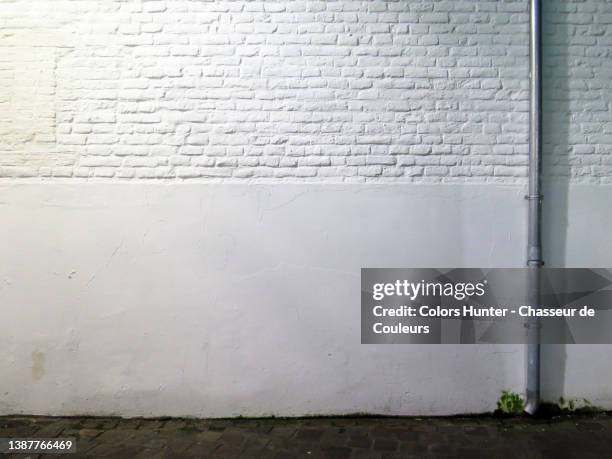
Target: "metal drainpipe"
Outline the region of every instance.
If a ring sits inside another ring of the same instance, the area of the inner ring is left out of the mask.
[[[541,52],[541,0],[530,0],[530,119],[529,150],[529,186],[527,199],[529,204],[528,229],[528,254],[527,258],[528,274],[528,292],[530,304],[536,307],[540,307],[540,268],[544,263],[542,259],[541,238],[540,230],[541,224],[541,205],[542,197],[540,189],[541,149],[542,98]],[[527,325],[527,383],[525,411],[530,414],[535,414],[540,404],[540,322],[538,318],[529,318]]]

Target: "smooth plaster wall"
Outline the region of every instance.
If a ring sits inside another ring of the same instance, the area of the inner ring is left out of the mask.
[[[235,416],[329,414],[365,412],[387,414],[449,414],[492,410],[502,389],[523,390],[523,346],[405,346],[360,344],[360,267],[521,266],[524,254],[525,212],[521,186],[401,186],[323,185],[90,184],[10,184],[0,187],[2,220],[0,227],[0,302],[4,319],[0,323],[0,413]]]
[[[523,265],[526,217],[523,187],[494,185],[378,185],[365,188],[361,185],[65,184],[3,184],[1,189],[0,264],[0,299],[3,315],[0,337],[0,413],[232,416],[330,414],[362,412],[386,414],[449,414],[491,411],[502,389],[523,391],[525,346],[468,345],[458,346],[360,345],[359,304],[360,267],[514,267]],[[612,198],[612,187],[574,185],[569,189],[566,212],[570,225],[560,225],[547,258],[554,266],[562,257],[568,266],[607,267],[612,251],[608,228],[612,225],[612,214],[603,211]],[[544,397],[584,398],[607,409],[612,407],[609,346],[548,346],[544,351]],[[559,188],[549,199],[563,194]]]

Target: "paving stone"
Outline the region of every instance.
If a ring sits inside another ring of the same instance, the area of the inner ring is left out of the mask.
[[[344,428],[335,428],[331,427],[324,430],[323,434],[320,439],[319,442],[324,445],[332,445],[341,446],[345,445],[349,437]]]
[[[81,455],[85,455],[100,444],[100,442],[92,438],[86,438],[84,439],[77,439],[76,444],[77,454]],[[67,457],[73,458],[75,456],[71,455]],[[59,456],[55,455],[53,457],[57,458]]]
[[[166,449],[167,445],[167,441],[163,439],[158,438],[156,439],[152,439],[143,443],[142,442],[142,447],[148,449],[155,450],[159,450]]]
[[[128,439],[137,435],[137,431],[127,430],[107,430],[100,435],[97,439],[100,444],[115,444],[124,442]],[[153,431],[149,433],[153,435]],[[144,437],[144,434],[140,435]]]
[[[394,437],[394,434],[392,430],[387,426],[383,425],[379,425],[374,427],[370,430],[372,436],[378,438],[388,438],[390,439]]]
[[[372,444],[372,439],[365,435],[353,435],[355,436],[351,436],[348,442],[347,446],[353,448],[370,448]]]
[[[592,422],[580,422],[576,425],[577,430],[586,431],[596,431],[603,430],[603,428],[600,424]]]
[[[210,441],[203,441],[186,448],[182,452],[188,455],[193,455],[202,457],[206,457],[212,454],[218,446],[216,442]]]
[[[146,426],[146,421],[144,421],[140,419],[122,419],[115,428],[115,430],[134,430],[138,429],[143,422],[144,422]]]
[[[251,431],[251,432],[264,434],[268,434],[274,429],[274,425],[268,425],[260,423],[259,422],[256,426],[249,430]]]
[[[303,428],[298,431],[297,436],[298,440],[311,441],[318,441],[322,436],[324,432],[322,429],[308,428]]]
[[[13,419],[5,418],[0,421],[0,432],[3,437],[18,438],[16,437],[22,438],[34,433],[39,430],[40,426],[36,422],[35,418],[26,419],[28,418],[17,418]]]
[[[92,429],[87,428],[83,428],[78,431],[78,437],[81,438],[94,438],[98,436],[103,433],[104,433],[104,430]],[[40,432],[37,432],[37,435],[40,435]]]
[[[226,428],[218,439],[225,445],[231,445],[235,446],[240,447],[245,443],[246,439],[247,429],[231,428]]]
[[[427,445],[417,442],[407,442],[401,441],[399,449],[400,454],[405,455],[424,455],[427,449]]]
[[[88,454],[94,457],[100,457],[123,458],[132,457],[142,452],[143,448],[138,446],[130,446],[119,444],[111,444],[103,443],[92,449]]]
[[[166,421],[159,431],[167,431],[174,432],[178,430],[190,429],[191,428],[194,430],[200,430],[194,424],[184,420],[179,419],[173,420]]]
[[[293,426],[274,426],[270,433],[271,438],[288,438],[294,435],[297,429]]]
[[[86,418],[79,423],[85,429],[108,430],[112,430],[118,425],[121,420],[118,418]]]
[[[268,436],[261,434],[252,433],[254,434],[248,434],[244,446],[245,450],[250,450],[263,449],[270,441]]]
[[[223,431],[229,425],[227,421],[213,421],[209,426],[209,430],[218,431]]]
[[[52,438],[59,437],[63,430],[67,427],[68,423],[67,421],[61,421],[50,421],[45,423],[36,431],[36,435],[41,438]]]
[[[227,444],[225,445],[221,445],[215,449],[213,453],[215,458],[222,459],[234,459],[240,456],[242,452],[242,448],[240,446],[231,444]]]
[[[396,438],[401,441],[415,441],[417,440],[419,436],[418,432],[411,429],[399,428],[397,428],[392,430],[393,433],[395,437]]]
[[[342,459],[349,458],[351,454],[351,449],[347,447],[337,446],[328,446],[323,449],[324,453],[328,458],[333,459]]]
[[[291,453],[287,451],[285,452],[277,452],[274,456],[270,456],[270,457],[274,457],[274,459],[294,459],[295,456]]]
[[[168,459],[170,456],[167,450],[160,450],[144,448],[141,452],[137,453],[134,457],[134,459]]]
[[[399,445],[398,441],[392,438],[377,438],[374,442],[373,448],[377,451],[384,451],[389,452],[396,451]]]

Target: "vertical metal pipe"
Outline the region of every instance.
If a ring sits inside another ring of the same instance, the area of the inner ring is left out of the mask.
[[[541,0],[530,0],[530,122],[529,145],[529,186],[527,199],[529,204],[528,229],[528,252],[527,256],[528,276],[528,292],[530,304],[535,307],[540,307],[540,268],[543,264],[541,242],[541,203],[542,197],[540,187],[541,154],[542,96],[541,54],[542,50],[541,35]],[[525,411],[530,414],[535,414],[539,406],[540,400],[540,323],[538,318],[529,318],[527,325],[527,383]]]

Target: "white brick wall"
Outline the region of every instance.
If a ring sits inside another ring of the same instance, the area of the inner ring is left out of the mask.
[[[544,132],[545,150],[545,174],[568,179],[575,182],[612,183],[612,1],[606,0],[560,1],[544,0],[546,7],[544,72],[545,114]]]
[[[124,179],[391,181],[523,181],[526,174],[528,118],[528,9],[527,0],[383,1],[222,1],[0,0],[0,177],[30,177]],[[612,56],[612,2],[602,0],[572,1],[546,0],[547,152],[551,153],[549,171],[581,181],[612,182]]]

